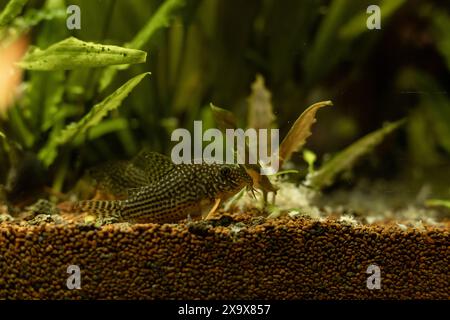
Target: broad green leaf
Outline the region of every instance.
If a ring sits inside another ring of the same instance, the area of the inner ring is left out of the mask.
[[[12,21],[16,16],[20,14],[23,8],[29,0],[10,0],[6,6],[0,14],[0,27],[2,27],[6,25]]]
[[[0,132],[0,139],[1,137],[0,142],[1,140],[2,144],[0,144],[0,146],[3,146],[3,149],[8,152],[10,150],[10,146],[7,138],[5,134],[1,131]]]
[[[1,130],[0,133],[0,163],[4,166],[5,166],[6,160],[9,160],[9,166],[18,162],[19,153],[23,150],[22,146],[18,143],[14,141],[9,139]],[[9,159],[6,159],[1,158],[3,155]],[[2,151],[6,152],[5,153],[4,155]]]
[[[71,37],[62,41],[52,45],[44,50],[38,48],[34,48],[29,51],[18,65],[23,68],[31,70],[40,70],[44,71],[57,70],[71,70],[86,67],[100,67],[112,65],[125,64],[142,63],[146,61],[146,53],[143,51],[108,45],[103,45],[79,40],[73,37]]]
[[[450,100],[446,92],[445,87],[438,82],[431,75],[421,71],[413,69],[405,69],[400,75],[399,82],[402,89],[411,90],[427,94],[420,94],[420,99],[419,112],[422,119],[418,120],[413,118],[417,125],[421,120],[422,124],[422,130],[416,131],[410,131],[413,144],[419,138],[423,147],[427,148],[421,151],[430,150],[435,150],[431,153],[425,153],[429,159],[433,158],[437,159],[433,154],[437,155],[437,144],[450,155]],[[411,130],[411,125],[408,121]],[[421,129],[417,127],[414,129]]]
[[[110,133],[128,128],[128,123],[127,119],[123,118],[116,118],[112,119],[108,119],[104,120],[100,123],[88,130],[87,139],[92,140],[96,139],[102,136]],[[73,144],[76,145],[82,144],[84,137],[79,135],[74,141]]]
[[[57,71],[50,74],[44,73],[37,73],[33,74],[31,85],[38,85],[38,87],[33,87],[30,92],[30,96],[33,97],[32,94],[38,95],[41,99],[42,104],[41,109],[39,112],[41,116],[39,129],[44,132],[51,128],[58,121],[64,120],[57,114],[62,112],[61,107],[61,103],[63,99],[65,79],[64,71]],[[39,93],[35,91],[42,91]]]
[[[300,57],[304,57],[306,52],[311,47],[304,44],[310,41],[314,26],[316,21],[321,18],[322,14],[323,3],[319,1],[266,1],[268,8],[264,9],[269,13],[262,27],[264,27],[265,41],[269,59],[264,63],[264,67],[270,69],[271,79],[271,83],[275,84],[287,81],[294,75],[297,69],[292,67]]]
[[[51,165],[54,161],[57,155],[57,148],[60,146],[66,145],[70,143],[79,136],[85,134],[88,129],[96,125],[111,111],[119,107],[123,101],[133,89],[148,73],[144,73],[131,79],[102,101],[94,106],[80,121],[70,124],[60,132],[58,132],[51,136],[47,144],[39,151],[39,159],[47,166]]]
[[[37,25],[43,21],[49,21],[55,19],[65,19],[67,16],[66,10],[59,8],[43,8],[38,10],[31,8],[25,12],[23,16],[16,18],[13,23],[13,27],[19,31],[19,32],[23,32]]]
[[[331,106],[333,105],[331,101],[322,101],[324,102],[319,102],[312,105],[305,110],[294,123],[281,143],[279,150],[280,168],[284,162],[289,160],[293,152],[299,151],[305,143],[307,138],[311,135],[311,127],[316,120],[315,115],[318,109],[327,106]]]
[[[128,48],[140,49],[151,39],[155,32],[162,28],[168,27],[176,11],[185,5],[185,0],[167,0],[160,6],[156,12],[147,23],[139,32],[134,38],[134,39],[125,45]]]
[[[448,32],[450,24],[450,15],[443,11],[439,11],[437,12],[433,12],[432,18],[433,22],[433,32],[435,39],[436,46],[440,53],[445,59],[447,65],[447,69],[450,70],[450,33]]]
[[[16,106],[8,109],[9,114],[9,118],[10,124],[15,135],[22,145],[28,148],[32,146],[36,142],[36,137],[27,125],[24,118],[22,114],[23,110],[18,110],[20,109]]]
[[[65,94],[66,79],[64,70],[49,72],[27,72],[27,89],[23,101],[24,109],[24,116],[31,129],[35,132],[42,131],[46,131],[51,127],[55,130],[55,127],[61,128],[65,125],[64,120],[57,115],[63,110],[67,108],[60,106]],[[69,29],[59,27],[65,25],[66,13],[66,8],[65,0],[46,0],[44,5],[39,11],[34,14],[29,10],[20,18],[15,20],[14,25],[20,25],[20,20],[32,16],[44,15],[53,18],[44,20],[39,28],[34,41],[35,46],[45,48],[51,45],[69,37]],[[19,27],[22,31],[26,31],[26,27],[23,28]],[[64,15],[60,15],[61,11]]]
[[[411,162],[423,167],[435,165],[441,161],[441,157],[436,147],[437,142],[435,134],[430,134],[430,126],[432,115],[429,114],[426,106],[423,103],[416,108],[410,111],[408,118],[408,122],[406,126],[406,132],[409,148],[409,155],[411,159]]]
[[[163,3],[151,17],[146,24],[131,41],[125,44],[125,48],[142,49],[145,44],[149,42],[157,31],[162,28],[168,27],[172,18],[174,17],[176,11],[185,5],[185,0],[168,0]],[[100,81],[100,91],[103,91],[113,80],[119,68],[115,67],[109,67],[103,71]],[[125,69],[130,66],[124,66],[119,69]]]
[[[11,164],[12,154],[12,150],[8,140],[5,134],[1,131],[0,132],[0,165],[3,169],[0,173],[0,178],[3,182],[7,175],[7,169],[10,162]],[[3,197],[2,190],[3,192],[2,187],[3,187],[1,183],[0,184],[0,202],[6,198]]]
[[[321,20],[319,28],[315,36],[312,45],[306,53],[306,55],[303,59],[306,85],[308,86],[313,85],[316,81],[322,77],[334,67],[345,52],[347,44],[339,40],[336,36],[336,32],[352,14],[356,8],[355,2],[346,0],[333,0],[326,9],[326,13]]]
[[[450,209],[450,200],[436,199],[428,199],[430,200],[426,200],[425,203],[427,206],[434,207],[438,206],[439,207],[444,207],[448,209]]]
[[[329,186],[333,184],[338,175],[344,171],[349,169],[363,156],[367,154],[389,134],[400,126],[406,121],[401,120],[393,123],[390,123],[379,129],[361,138],[340,152],[327,162],[318,170],[311,174],[308,174],[306,178],[305,184],[314,188],[319,189]]]

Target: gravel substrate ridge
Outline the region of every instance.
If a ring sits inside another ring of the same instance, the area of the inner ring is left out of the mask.
[[[306,218],[284,218],[269,220],[247,216],[236,217],[226,216],[218,220],[178,224],[112,225],[99,228],[80,224],[46,224],[38,226],[22,226],[10,223],[0,223],[0,299],[9,299],[343,299],[450,299],[449,255],[450,245],[448,228],[427,227],[423,230],[408,229],[404,230],[393,225],[354,226],[331,220],[321,222]],[[68,289],[67,280],[73,274],[67,272],[70,265],[79,266],[81,273],[81,289]],[[372,274],[366,272],[371,264],[380,268],[380,289],[368,289],[367,280]]]

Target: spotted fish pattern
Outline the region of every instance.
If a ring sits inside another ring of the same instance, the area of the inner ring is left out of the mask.
[[[101,200],[79,201],[75,207],[79,210],[91,213],[100,218],[113,218],[118,221],[167,223],[174,222],[184,219],[189,215],[194,218],[201,216],[203,212],[214,204],[217,199],[224,201],[246,187],[252,188],[253,180],[243,166],[224,164],[173,164],[169,158],[154,152],[142,152],[123,170],[115,170],[111,167],[102,173],[104,182],[111,184],[108,188],[121,193],[125,188],[129,196],[124,200]],[[114,177],[118,175],[126,174],[127,170],[137,175],[137,179],[128,177]],[[120,166],[124,166],[123,162]]]

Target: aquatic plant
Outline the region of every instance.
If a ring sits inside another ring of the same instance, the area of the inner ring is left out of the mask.
[[[149,72],[134,77],[105,97],[102,93],[111,83],[119,69],[111,67],[120,65],[121,70],[132,64],[146,62],[146,52],[138,49],[148,42],[159,29],[166,27],[172,19],[175,11],[183,5],[184,1],[176,0],[167,1],[157,9],[140,32],[128,43],[122,47],[82,41],[74,37],[68,37],[57,42],[52,42],[69,34],[68,30],[57,25],[65,21],[65,15],[60,15],[61,11],[65,12],[65,1],[55,0],[48,0],[41,10],[29,8],[22,17],[18,17],[27,1],[11,0],[0,15],[0,37],[3,49],[9,47],[15,40],[25,37],[30,28],[41,22],[43,26],[36,44],[42,48],[31,46],[26,54],[15,65],[28,71],[26,85],[20,97],[3,114],[4,132],[1,133],[4,147],[0,153],[2,166],[14,171],[24,160],[23,152],[30,152],[35,154],[34,160],[43,163],[43,169],[53,171],[53,191],[57,192],[61,190],[70,168],[75,163],[69,154],[87,142],[108,134],[129,128],[129,122],[124,118],[116,116],[103,121],[106,116],[118,108],[133,89]],[[90,82],[92,78],[101,77],[100,88]],[[2,170],[3,180],[8,171]],[[14,68],[13,64],[4,68]]]
[[[340,107],[322,116],[308,147],[317,155],[316,172],[320,167],[325,153],[336,154],[357,139],[377,129],[387,120],[409,116],[402,136],[406,143],[400,147],[409,154],[408,161],[395,160],[399,170],[409,170],[426,177],[429,167],[445,164],[450,154],[449,99],[444,94],[450,66],[447,27],[450,19],[439,3],[418,3],[413,9],[402,1],[371,1],[383,10],[382,30],[372,31],[365,28],[367,1],[352,3],[340,0],[326,1],[228,1],[176,0],[160,1],[134,0],[131,7],[119,1],[110,1],[104,4],[86,0],[72,1],[82,9],[82,29],[69,30],[66,26],[68,2],[60,0],[32,1],[0,1],[0,36],[2,48],[12,48],[19,53],[24,44],[40,49],[30,50],[22,63],[23,80],[15,83],[16,100],[1,108],[0,130],[3,134],[0,151],[0,181],[9,186],[12,172],[33,161],[43,162],[41,175],[54,194],[72,187],[86,167],[112,159],[132,157],[143,147],[167,154],[171,147],[170,134],[175,127],[191,128],[194,119],[202,119],[205,129],[214,126],[213,113],[209,106],[210,100],[220,106],[226,106],[242,122],[251,111],[248,107],[249,87],[256,74],[263,76],[271,94],[272,106],[261,104],[268,116],[265,120],[270,125],[280,127],[284,137],[302,108],[316,101],[331,99]],[[82,130],[67,131],[69,125],[85,119],[90,110],[135,76],[151,71],[152,77],[135,88],[120,109],[112,108]],[[62,54],[84,43],[87,49],[75,59],[60,59],[55,53]],[[401,57],[415,50],[424,54],[429,58],[408,60]],[[259,82],[252,99],[267,99],[267,93]],[[107,58],[100,49],[117,48],[117,55]],[[35,67],[59,69],[66,70],[38,71]],[[398,51],[400,55],[387,59],[387,54]],[[301,166],[301,158],[295,156],[292,161]],[[95,60],[81,62],[82,58],[90,56]],[[256,120],[250,120],[248,126],[257,126]],[[63,132],[73,132],[66,138],[61,137]],[[234,22],[230,25],[228,18],[232,12]],[[91,67],[72,69],[81,64]],[[366,112],[355,112],[364,106]]]
[[[348,170],[360,159],[367,154],[389,134],[405,122],[404,119],[396,122],[388,124],[382,128],[363,137],[335,155],[332,159],[326,162],[316,171],[312,170],[312,165],[315,160],[315,154],[309,150],[304,154],[304,158],[308,163],[308,173],[303,184],[309,187],[319,190],[332,185],[343,171]],[[282,141],[277,151],[281,168],[285,162],[289,161],[294,152],[299,152],[305,144],[308,138],[311,134],[311,127],[316,121],[316,113],[319,108],[332,105],[332,101],[325,101],[316,103],[307,108],[296,120]],[[259,128],[267,128],[271,126],[271,122],[276,120],[274,115],[271,115],[270,94],[265,87],[259,75],[252,87],[252,94],[249,99],[249,114],[248,123],[253,124]],[[264,193],[264,201],[266,201],[268,192],[276,192],[277,189],[267,177],[259,174],[259,164],[253,166],[246,164],[247,169],[251,174],[256,184]],[[212,105],[213,110],[213,114],[219,127],[223,130],[237,128],[236,117],[230,112]],[[265,99],[252,99],[252,97],[258,96],[258,91],[264,93]],[[254,112],[255,109],[265,109],[265,112]],[[275,175],[290,173],[289,171],[283,171]],[[270,211],[277,210],[273,206]],[[250,152],[247,146],[246,153]],[[259,105],[264,104],[265,108]]]

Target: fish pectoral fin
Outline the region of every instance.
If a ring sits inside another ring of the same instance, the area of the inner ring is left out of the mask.
[[[206,218],[203,219],[210,219],[211,217],[217,209],[221,201],[221,199],[220,198],[216,198],[214,203],[212,207],[206,215],[207,216],[202,215]]]

